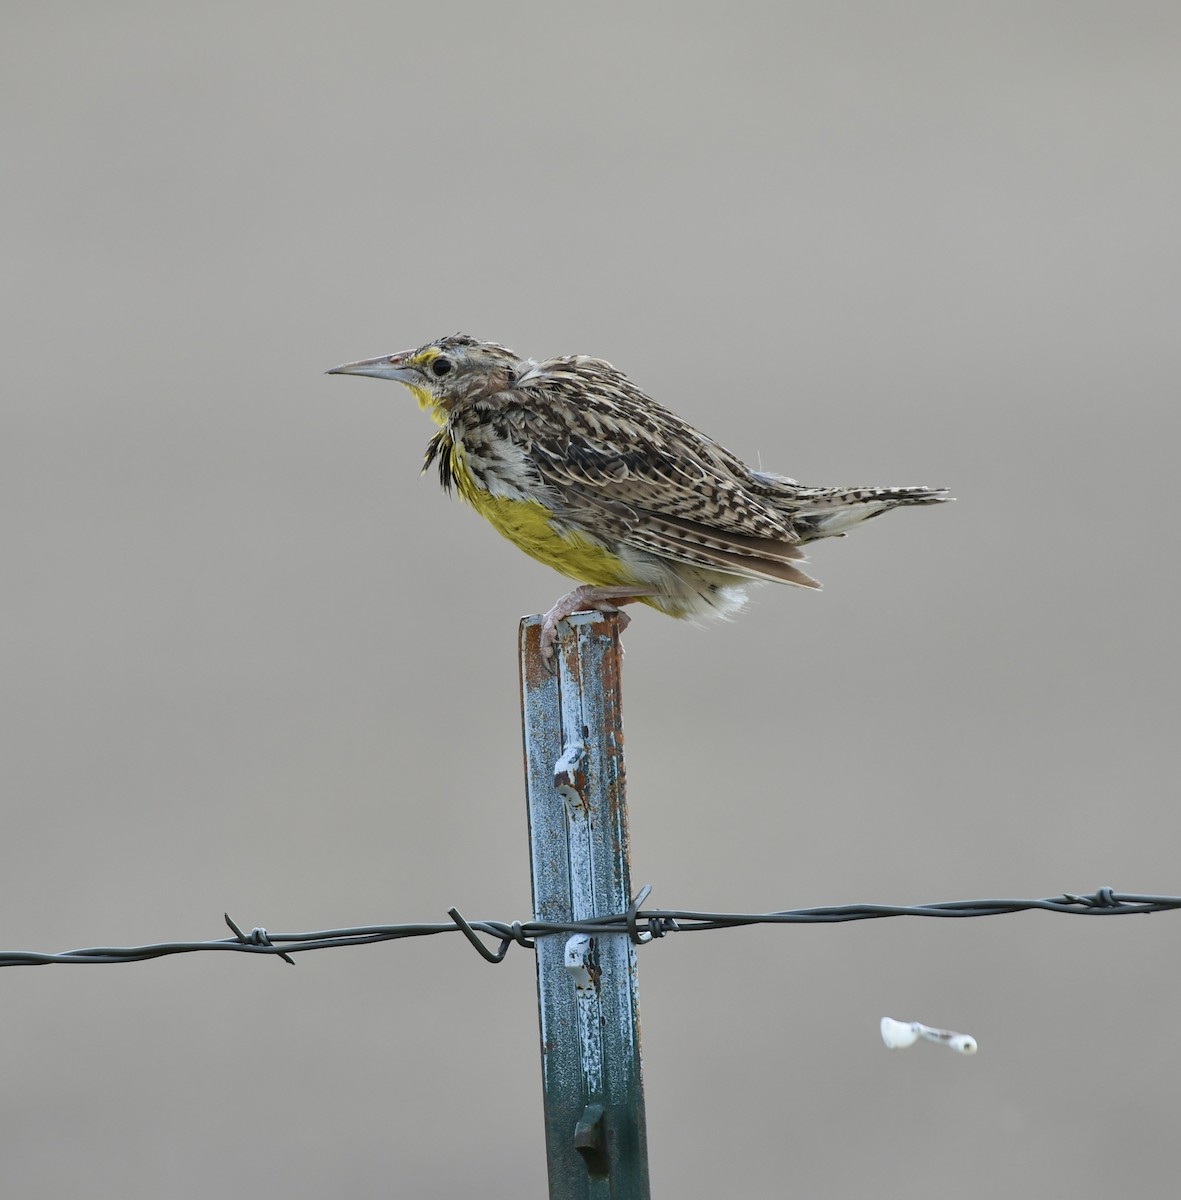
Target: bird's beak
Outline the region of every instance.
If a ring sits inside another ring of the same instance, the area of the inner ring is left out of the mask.
[[[392,380],[408,384],[421,384],[422,377],[420,372],[404,363],[405,354],[394,354],[344,364],[329,370],[327,374],[351,374]]]

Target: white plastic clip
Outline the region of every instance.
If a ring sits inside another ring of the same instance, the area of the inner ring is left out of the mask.
[[[894,1049],[911,1046],[920,1038],[939,1044],[945,1045],[961,1054],[970,1055],[977,1053],[977,1041],[970,1035],[931,1027],[918,1022],[900,1022],[884,1016],[881,1020],[881,1036],[887,1048]]]
[[[592,940],[590,936],[585,934],[574,934],[568,940],[565,947],[564,964],[574,984],[576,992],[580,997],[594,996],[595,991],[595,976],[591,956]]]
[[[585,794],[586,781],[581,768],[585,755],[585,747],[581,742],[571,741],[565,747],[554,768],[554,780],[555,788],[566,804],[568,809],[572,814],[585,812],[587,802]]]

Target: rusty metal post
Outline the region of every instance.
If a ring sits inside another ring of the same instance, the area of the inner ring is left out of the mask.
[[[583,920],[625,911],[631,902],[620,684],[621,649],[617,614],[585,613],[560,623],[556,673],[549,670],[540,657],[540,617],[524,618],[519,629],[525,762],[535,920],[549,921]],[[650,1196],[640,1048],[635,949],[627,933],[591,937],[561,933],[535,939],[550,1200],[646,1200]]]

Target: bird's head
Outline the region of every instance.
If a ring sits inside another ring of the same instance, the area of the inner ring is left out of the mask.
[[[401,382],[413,392],[420,405],[440,425],[446,423],[449,412],[456,403],[495,393],[512,386],[525,366],[512,351],[494,343],[480,342],[464,333],[440,338],[416,349],[341,365],[327,372],[368,376]]]

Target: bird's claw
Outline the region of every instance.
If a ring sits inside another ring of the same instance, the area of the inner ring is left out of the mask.
[[[557,620],[553,618],[552,612],[546,614],[543,620],[540,638],[540,652],[543,663],[551,673],[556,672],[557,662],[555,651],[557,636]]]
[[[615,596],[604,595],[602,590],[583,585],[562,598],[543,616],[540,639],[540,653],[544,664],[552,672],[556,672],[557,666],[556,648],[557,642],[557,626],[560,621],[580,611],[596,611],[618,614],[620,633],[632,622],[630,617],[620,605],[639,599],[631,590],[615,589]]]

